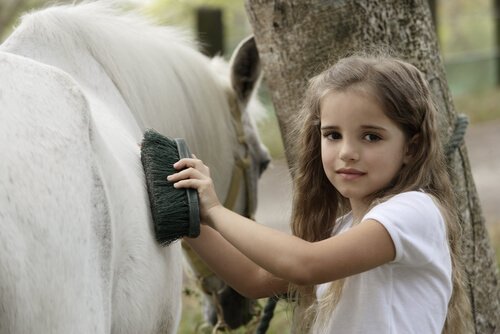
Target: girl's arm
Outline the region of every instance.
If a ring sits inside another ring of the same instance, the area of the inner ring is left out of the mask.
[[[218,231],[223,238],[252,261],[268,272],[288,282],[300,285],[312,285],[331,281],[366,271],[393,260],[395,256],[395,250],[391,237],[385,228],[375,220],[364,221],[346,232],[323,241],[311,243],[297,237],[260,225],[225,208],[221,205],[215,193],[212,181],[209,175],[209,170],[199,159],[182,159],[173,166],[177,169],[187,168],[169,177],[170,181],[176,182],[174,187],[188,187],[197,189],[200,197],[202,220]]]
[[[186,238],[184,239],[196,252],[210,268],[214,272],[230,286],[244,296],[250,298],[255,299],[282,294],[287,292],[288,286],[288,282],[278,278],[268,272],[257,265],[235,248],[216,231],[212,228],[202,224],[200,236],[196,238]]]
[[[217,206],[211,209],[208,214],[208,222],[227,240],[244,254],[263,268],[273,274],[295,284],[302,285],[320,284],[363,272],[393,260],[395,256],[395,252],[392,240],[384,227],[375,220],[368,220],[337,236],[318,242],[311,243],[297,237],[260,225],[221,206]]]

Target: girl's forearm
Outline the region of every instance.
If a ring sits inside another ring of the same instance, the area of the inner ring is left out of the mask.
[[[294,236],[269,228],[237,214],[221,206],[219,206],[211,209],[208,215],[209,224],[215,228],[225,239],[254,262],[272,274],[285,280],[297,284],[308,284],[310,280],[308,271],[305,265],[308,260],[308,250],[310,250],[311,243]]]
[[[203,225],[201,228],[201,233],[199,237],[194,239],[184,238],[209,267],[222,279],[229,285],[241,294],[247,297],[255,299],[280,294],[287,291],[288,283],[275,277],[257,265],[244,255],[228,242],[216,231],[211,227]]]

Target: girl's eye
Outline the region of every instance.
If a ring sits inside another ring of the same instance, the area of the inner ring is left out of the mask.
[[[375,134],[367,134],[362,138],[365,140],[369,142],[376,142],[382,139],[381,137]]]
[[[342,138],[341,134],[338,132],[328,132],[330,133],[325,133],[324,136],[325,137],[330,140],[338,140]]]

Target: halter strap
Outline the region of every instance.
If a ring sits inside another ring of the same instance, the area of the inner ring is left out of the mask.
[[[252,198],[249,193],[248,180],[248,169],[250,166],[250,159],[247,157],[242,158],[240,157],[235,157],[235,163],[233,169],[229,190],[224,203],[224,206],[229,209],[234,209],[240,188],[242,183],[245,183],[247,186],[247,201],[245,210],[245,214],[250,217],[253,216],[253,204]]]
[[[244,209],[244,213],[247,217],[252,218],[254,217],[255,206],[249,185],[251,184],[249,170],[251,162],[249,154],[249,146],[245,134],[242,119],[242,114],[235,96],[228,92],[227,96],[229,103],[232,121],[236,134],[239,145],[243,148],[244,152],[243,156],[238,153],[236,153],[231,180],[229,188],[224,205],[228,209],[233,210],[235,206],[242,183],[244,183],[246,191],[246,205]]]
[[[246,189],[246,205],[244,209],[244,214],[252,220],[254,216],[255,206],[249,185],[251,184],[249,172],[251,161],[249,151],[249,146],[245,135],[241,111],[235,96],[228,92],[227,96],[232,117],[232,121],[236,134],[238,143],[243,150],[244,154],[240,155],[239,150],[234,157],[234,164],[229,189],[224,202],[224,206],[232,211],[235,207],[239,192],[243,183]],[[216,294],[210,286],[210,278],[216,276],[187,243],[183,241],[182,246],[188,257],[192,267],[195,269],[195,273],[198,280],[203,291],[208,294]],[[220,309],[219,304],[216,309]],[[217,316],[222,319],[222,315]]]

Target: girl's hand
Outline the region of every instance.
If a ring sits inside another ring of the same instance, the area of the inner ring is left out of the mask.
[[[175,188],[192,188],[197,190],[198,192],[200,204],[200,213],[202,221],[206,221],[210,210],[219,206],[221,206],[220,202],[216,194],[212,179],[211,180],[209,168],[200,160],[193,155],[193,158],[185,158],[180,160],[173,165],[175,169],[180,171],[167,177],[168,181],[173,182]]]

